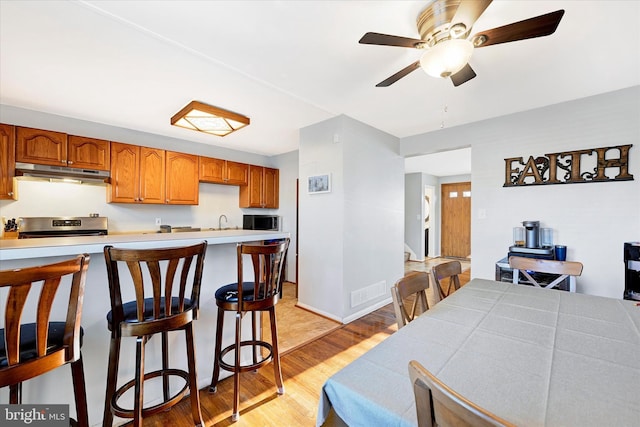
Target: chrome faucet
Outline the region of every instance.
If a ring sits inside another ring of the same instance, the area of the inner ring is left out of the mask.
[[[218,229],[220,230],[222,229],[221,224],[222,219],[224,216],[225,222],[228,222],[228,220],[226,216],[227,215],[222,214],[221,216],[220,214],[219,221],[219,225]]]

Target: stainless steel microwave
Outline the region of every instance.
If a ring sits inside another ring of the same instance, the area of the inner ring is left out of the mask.
[[[248,230],[272,230],[276,231],[280,230],[280,223],[279,216],[269,215],[243,215],[243,229]]]

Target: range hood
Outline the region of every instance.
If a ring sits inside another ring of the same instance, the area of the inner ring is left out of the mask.
[[[45,165],[16,162],[15,169],[17,178],[21,176],[42,179],[47,179],[51,181],[60,181],[67,180],[80,183],[101,184],[107,183],[110,176],[110,171],[74,168],[59,166]]]

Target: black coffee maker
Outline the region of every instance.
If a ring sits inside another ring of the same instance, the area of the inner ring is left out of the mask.
[[[640,301],[640,242],[628,242],[624,244],[625,281],[625,288],[623,296],[624,299]]]
[[[553,260],[555,258],[553,245],[548,245],[541,243],[541,230],[539,221],[522,221],[522,227],[519,227],[514,230],[514,245],[510,246],[508,256],[516,256],[532,258],[545,259]]]

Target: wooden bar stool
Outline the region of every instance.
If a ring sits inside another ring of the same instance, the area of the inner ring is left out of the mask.
[[[239,395],[240,373],[256,370],[273,360],[274,374],[278,394],[284,394],[278,346],[275,306],[279,300],[284,276],[284,266],[289,242],[289,238],[274,244],[238,244],[237,251],[238,282],[220,287],[215,294],[217,309],[217,324],[214,363],[210,392],[216,392],[221,368],[234,373],[234,400],[232,420],[236,421],[239,416]],[[234,343],[222,349],[222,341],[224,314],[227,310],[235,312],[236,326]],[[258,339],[257,334],[256,312],[267,311],[270,317],[271,343]],[[252,340],[242,340],[241,330],[242,318],[247,311],[252,313]],[[243,281],[243,261],[245,257],[250,259],[254,270],[253,281]],[[251,349],[252,355],[249,362],[241,360],[242,347]],[[231,352],[235,353],[233,360],[225,361],[224,356]]]
[[[194,246],[154,249],[120,249],[109,246],[104,247],[112,308],[106,317],[111,335],[103,425],[111,427],[114,415],[123,418],[133,418],[134,426],[141,426],[143,418],[167,409],[178,403],[189,390],[192,414],[195,425],[202,425],[202,421],[197,384],[193,330],[193,322],[198,316],[200,290],[204,260],[207,243],[203,242]],[[136,337],[135,374],[134,378],[116,389],[121,341],[121,337]],[[169,368],[168,331],[185,331],[188,371]],[[145,344],[155,334],[162,334],[162,369],[147,373],[144,372],[145,356]],[[150,407],[143,407],[144,381],[158,377],[162,377],[163,401]],[[121,277],[126,270],[130,273],[135,299],[123,304]],[[134,390],[133,409],[124,409],[118,402],[121,396],[133,386]],[[186,383],[173,397],[170,392],[169,377],[179,377]]]
[[[10,404],[22,404],[22,382],[44,374],[66,364],[71,364],[71,368],[77,417],[77,423],[81,426],[88,426],[87,401],[82,357],[80,349],[82,338],[81,320],[86,274],[90,259],[90,255],[84,254],[69,260],[46,265],[12,270],[0,271],[0,287],[4,312],[3,327],[0,331],[0,387],[9,386]],[[66,308],[66,321],[51,321],[54,306],[58,306],[56,295],[65,300],[60,306]],[[28,296],[32,290],[39,293],[36,304],[28,304]],[[21,323],[22,317],[35,318],[35,323]]]

